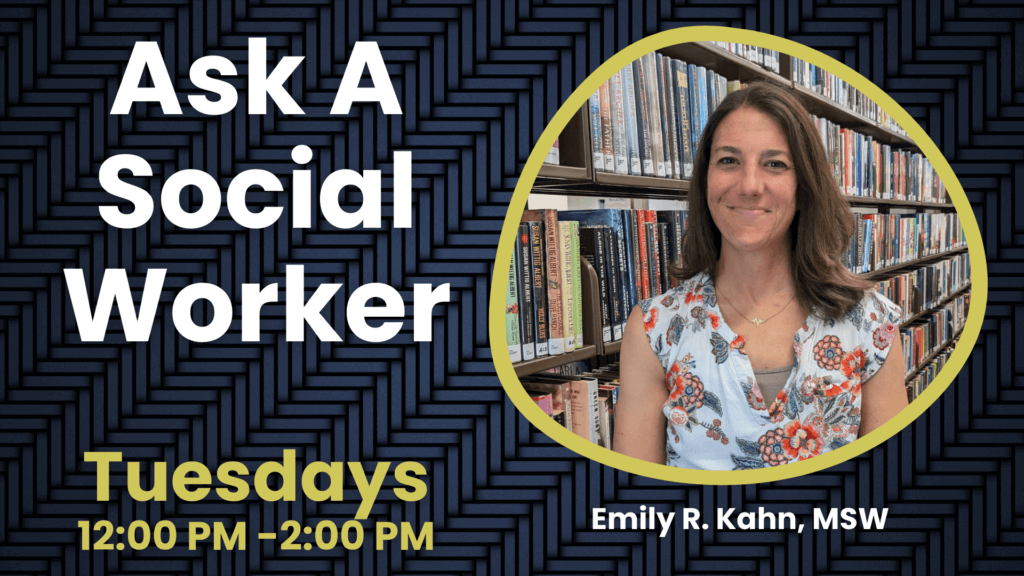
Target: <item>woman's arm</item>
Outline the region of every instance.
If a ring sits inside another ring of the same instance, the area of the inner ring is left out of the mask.
[[[862,395],[860,436],[864,436],[887,422],[908,405],[905,383],[905,372],[901,339],[898,333],[892,343],[888,355],[880,369],[868,380],[862,384]]]
[[[666,464],[666,420],[661,409],[668,396],[664,369],[651,347],[645,332],[642,313],[638,307],[634,307],[628,319],[621,350],[621,382],[618,399],[615,409],[615,433],[613,443],[615,451],[628,456],[660,464]]]

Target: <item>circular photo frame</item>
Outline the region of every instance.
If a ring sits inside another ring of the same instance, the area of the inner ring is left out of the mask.
[[[937,400],[964,365],[979,336],[987,298],[987,270],[981,234],[967,198],[952,169],[936,145],[910,115],[880,88],[847,66],[820,52],[792,41],[759,32],[722,27],[700,26],[665,31],[630,45],[602,65],[580,85],[558,111],[537,142],[518,181],[502,229],[492,281],[489,310],[491,352],[498,376],[506,392],[521,413],[542,432],[562,445],[585,457],[620,470],[656,479],[693,484],[729,485],[759,483],[793,478],[826,469],[851,459],[886,441],[910,424]],[[756,46],[800,59],[841,79],[873,101],[900,126],[931,164],[946,190],[960,221],[969,251],[971,303],[959,340],[945,364],[934,379],[907,408],[873,431],[844,446],[811,458],[778,466],[749,470],[692,470],[643,461],[614,452],[577,435],[555,422],[550,415],[537,405],[521,383],[509,353],[505,332],[506,294],[509,283],[509,268],[526,204],[546,157],[559,136],[595,92],[618,71],[648,53],[691,42],[729,42]]]

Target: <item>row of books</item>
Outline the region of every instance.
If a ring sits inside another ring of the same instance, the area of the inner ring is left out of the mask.
[[[817,127],[827,154],[832,161],[834,175],[842,193],[851,196],[939,203],[947,202],[946,191],[942,182],[928,159],[922,154],[905,150],[900,150],[876,141],[870,136],[840,126],[824,118],[811,116]]]
[[[711,114],[728,93],[740,88],[739,81],[730,82],[714,71],[655,53],[650,53],[618,71],[590,97],[587,108],[594,166],[596,170],[627,175],[688,179],[692,176],[693,158],[700,135]]]
[[[961,253],[940,261],[920,266],[880,281],[876,285],[876,290],[901,307],[904,321],[924,311],[935,307],[955,293],[968,285],[970,281],[970,258],[968,253]]]
[[[639,301],[666,292],[675,282],[669,271],[670,264],[681,262],[680,248],[685,229],[686,203],[682,202],[683,210],[622,210],[612,209],[567,211],[525,210],[517,238],[506,297],[506,337],[513,362],[566,353],[583,347],[582,258],[595,270],[598,280],[597,306],[599,310],[602,342],[621,341],[629,312]]]
[[[549,373],[541,373],[522,378],[521,382],[536,404],[559,424],[574,433],[596,444],[611,449],[614,432],[614,407],[617,401],[619,382],[618,363],[577,375],[564,375]]]
[[[888,214],[877,213],[877,208],[856,207],[853,209],[856,228],[849,250],[845,258],[849,269],[856,273],[866,273],[956,249],[966,246],[966,238],[956,213],[918,213],[905,209],[894,209]]]
[[[509,273],[509,279],[506,294],[506,336],[509,354],[513,362],[527,361],[542,357],[570,352],[583,346],[582,292],[579,232],[578,222],[559,222],[553,210],[541,215],[542,220],[534,220],[527,217],[537,215],[528,211],[519,227]]]
[[[712,41],[711,43],[725,50],[761,66],[777,74],[780,74],[780,52],[753,45],[737,43]]]
[[[908,377],[924,366],[924,360],[931,354],[948,345],[963,328],[970,305],[970,291],[956,297],[941,309],[925,316],[903,327],[900,332],[902,340],[904,359]]]
[[[793,82],[817,93],[845,108],[867,118],[892,131],[905,136],[906,132],[876,103],[860,91],[831,73],[810,63],[797,58],[792,58],[792,78]]]
[[[910,377],[906,382],[908,401],[912,402],[915,399],[927,388],[947,362],[953,351],[958,340],[957,338],[949,342],[947,347],[934,357],[915,374]]]

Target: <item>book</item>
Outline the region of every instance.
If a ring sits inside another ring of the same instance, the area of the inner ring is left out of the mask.
[[[532,282],[532,258],[529,237],[529,226],[521,223],[517,239],[517,258],[520,320],[522,351],[522,359],[526,361],[533,360],[536,356],[536,331]]]
[[[635,90],[635,83],[633,77],[633,65],[626,65],[621,71],[625,101],[627,146],[628,168],[630,175],[643,175],[640,139],[638,135],[638,120]]]
[[[612,108],[610,89],[610,82],[604,82],[599,90],[600,100],[600,114],[603,139],[602,146],[604,161],[604,171],[609,172],[615,172],[614,141],[613,129]]]
[[[561,283],[563,303],[564,348],[565,352],[570,352],[583,345],[581,341],[577,347],[577,342],[575,326],[576,322],[575,287],[579,282],[578,273],[573,265],[572,236],[572,227],[570,222],[559,220],[559,248],[562,279]]]
[[[552,147],[545,158],[544,163],[556,165],[560,164],[559,144],[559,140],[557,137]]]
[[[589,122],[593,165],[595,170],[600,171],[604,171],[603,136],[603,127],[601,113],[600,91],[591,95],[588,101],[588,118]]]
[[[583,335],[582,288],[582,283],[589,280],[581,275],[581,265],[579,229],[579,222],[571,221],[570,224],[571,260],[575,281],[573,285],[574,298],[573,299],[573,324],[575,328],[576,347],[581,348],[584,342]]]
[[[649,114],[649,107],[646,86],[646,74],[642,59],[633,62],[633,66],[638,125],[638,136],[643,172],[644,176],[652,176],[656,174],[651,140],[652,136]]]
[[[600,294],[610,293],[607,265],[607,259],[605,251],[605,239],[603,233],[603,228],[597,228],[581,227],[580,232],[580,253],[595,269],[597,273]],[[610,300],[606,297],[601,297],[599,301],[599,309],[601,313],[602,342],[608,342],[612,341],[612,317]]]
[[[629,174],[628,148],[625,120],[624,106],[625,102],[620,72],[616,72],[611,79],[611,104],[613,143],[613,152],[615,161],[614,170],[616,174]]]
[[[536,358],[549,355],[549,342],[550,336],[546,276],[544,237],[541,223],[534,221],[526,222],[529,228],[532,270],[531,276],[534,301],[534,314],[536,330]]]
[[[506,337],[509,355],[513,363],[522,361],[522,349],[520,341],[518,286],[515,258],[510,262],[509,270],[508,285],[506,293]]]
[[[679,144],[681,152],[682,170],[682,178],[687,179],[692,178],[693,168],[693,147],[691,141],[691,121],[689,111],[689,92],[686,69],[687,63],[673,60],[672,64],[676,87],[679,134]]]

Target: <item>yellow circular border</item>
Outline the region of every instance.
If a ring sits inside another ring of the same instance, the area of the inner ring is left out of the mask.
[[[755,31],[709,26],[700,26],[669,30],[641,40],[624,49],[603,64],[582,83],[561,107],[540,137],[528,160],[515,190],[502,228],[492,280],[489,310],[489,333],[492,356],[499,378],[509,397],[524,416],[541,431],[564,446],[583,456],[612,467],[647,477],[677,482],[719,485],[747,484],[782,480],[824,470],[868,451],[896,434],[923,413],[949,385],[965,363],[979,336],[987,300],[987,269],[981,234],[967,198],[951,167],[927,134],[905,110],[873,83],[845,65],[815,50],[792,41]],[[966,235],[972,266],[972,304],[960,340],[943,369],[919,397],[885,425],[844,447],[804,461],[759,470],[709,471],[675,468],[634,459],[598,446],[559,426],[534,403],[516,376],[508,353],[505,332],[505,293],[514,240],[527,199],[545,156],[574,113],[582,107],[593,93],[618,70],[643,55],[664,47],[689,42],[714,40],[756,45],[792,55],[831,72],[849,83],[880,105],[907,133],[931,162],[949,193]]]

